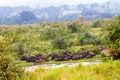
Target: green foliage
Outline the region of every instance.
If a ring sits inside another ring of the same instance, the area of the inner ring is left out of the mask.
[[[108,34],[108,38],[109,44],[107,45],[111,48],[114,48],[117,52],[115,54],[117,53],[116,57],[115,55],[112,57],[119,58],[120,58],[120,50],[119,52],[120,44],[120,16],[117,16],[114,21],[115,22],[113,22],[107,26]]]
[[[102,20],[96,20],[92,25],[92,27],[96,28],[101,27],[102,27],[102,22],[103,24]]]
[[[73,52],[81,52],[85,49],[81,46],[73,46],[67,49],[70,51]]]
[[[73,33],[75,33],[79,31],[81,27],[81,25],[74,22],[75,23],[68,24],[67,26],[69,30]]]
[[[79,45],[84,46],[82,45],[95,44],[95,37],[90,34],[91,33],[86,32],[86,33],[79,34],[78,39]]]
[[[54,39],[52,42],[54,48],[62,49],[66,49],[67,48],[67,44],[65,39],[61,37]]]
[[[89,51],[96,54],[100,51],[96,48],[106,44],[104,43],[109,43],[108,46],[114,48],[110,50],[109,50],[112,56],[118,57],[118,54],[120,54],[120,17],[118,17],[115,21],[108,26],[107,27],[107,31],[108,29],[109,36],[106,37],[107,34],[103,33],[103,31],[107,32],[104,28],[102,29],[106,22],[102,21],[98,21],[94,23],[91,22],[94,28],[90,28],[91,24],[87,24],[90,22],[86,22],[79,23],[75,22],[67,23],[60,24],[59,22],[57,23],[45,23],[33,25],[26,25],[6,27],[0,27],[0,80],[21,80],[21,78],[23,74],[22,68],[17,66],[17,64],[10,58],[12,54],[12,58],[16,59],[17,58],[24,54],[27,55],[34,55],[40,53],[46,55],[53,52],[60,53],[60,51],[64,50],[68,50],[72,52],[76,52]],[[102,80],[100,79],[106,80],[110,80],[114,79],[119,80],[120,78],[118,75],[120,73],[118,67],[120,67],[118,64],[120,64],[119,62],[114,62],[113,64],[111,63],[104,63],[109,65],[107,67],[103,64],[98,66],[96,65],[84,67],[80,65],[75,68],[65,68],[50,70],[39,70],[35,72],[31,73],[27,73],[23,79],[24,80],[40,80],[57,80],[80,80],[78,79],[85,80],[89,80],[87,79],[94,80]],[[111,57],[103,58],[106,59],[114,59],[114,58],[110,56]],[[107,71],[109,70],[115,74],[113,75],[109,72]],[[105,72],[106,73],[108,74],[106,76]]]
[[[11,53],[11,46],[13,41],[12,36],[13,35],[8,35],[10,36],[6,35],[3,37],[4,36],[0,36],[0,46],[1,44],[0,49],[0,80],[21,80],[22,74],[23,76],[23,71],[21,67],[19,65],[18,67],[16,63],[14,63],[14,62],[12,58],[14,58],[12,56],[14,55],[12,54]]]
[[[45,30],[47,31],[43,32],[46,34],[44,34],[45,38],[45,40],[52,39],[54,39],[56,36],[56,32],[57,34],[58,29],[49,28]]]
[[[103,39],[104,39],[103,37],[99,37],[101,34],[101,28],[90,28],[88,22],[83,23],[77,22],[73,22],[69,23],[65,22],[53,22],[49,23],[45,23],[30,25],[22,25],[6,27],[0,27],[1,32],[0,33],[2,37],[13,35],[12,36],[10,44],[10,49],[14,55],[15,53],[17,57],[17,58],[24,54],[29,55],[33,55],[39,53],[45,54],[46,55],[52,52],[57,51],[57,52],[61,50],[62,49],[66,50],[69,49],[73,49],[71,50],[73,51],[77,50],[74,48],[72,47],[76,46],[80,46],[83,47],[87,45],[91,45],[96,46],[103,44],[104,44]],[[81,51],[81,48],[80,50],[77,51]],[[1,48],[4,49],[5,49],[6,48]],[[104,36],[103,34],[102,36]],[[5,41],[7,41],[6,39]],[[6,50],[2,50],[4,51]],[[79,50],[79,47],[78,48]]]
[[[14,63],[10,57],[12,56],[0,56],[0,80],[21,80],[22,77],[24,72],[23,71],[21,67],[16,65],[16,63]]]
[[[23,44],[17,43],[19,44],[14,44],[12,47],[12,52],[16,52],[18,55],[19,56],[23,55],[25,52],[25,48]]]
[[[116,17],[116,18],[115,22],[111,23],[107,28],[107,29],[109,32],[109,40],[114,43],[119,40],[120,35],[119,30],[120,32],[120,17],[119,19],[120,16]]]
[[[94,49],[95,49],[94,45],[86,45],[82,46],[73,46],[67,49],[72,52],[78,52],[91,51],[93,53],[94,53]]]
[[[10,45],[12,41],[10,37],[3,37],[1,34],[0,39],[0,53],[3,53],[3,54],[7,53],[9,54],[11,50],[11,45]],[[1,56],[2,54],[0,54]]]

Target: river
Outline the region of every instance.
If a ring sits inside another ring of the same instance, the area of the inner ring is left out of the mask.
[[[39,68],[49,69],[53,69],[67,66],[70,67],[74,67],[78,65],[79,64],[83,64],[81,65],[86,66],[92,64],[96,64],[96,65],[102,62],[101,60],[94,60],[96,61],[85,62],[81,62],[69,63],[55,64],[45,64],[37,65],[29,66],[24,68],[26,73],[28,71],[32,72]]]

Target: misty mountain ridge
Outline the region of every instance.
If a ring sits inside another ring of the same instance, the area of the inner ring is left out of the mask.
[[[84,20],[93,20],[101,18],[110,18],[112,17],[120,14],[120,6],[119,8],[120,1],[118,0],[112,1],[114,0],[109,0],[109,1],[102,3],[83,4],[75,5],[77,6],[62,5],[58,7],[54,6],[47,7],[45,8],[40,8],[38,5],[36,8],[32,8],[23,6],[19,7],[0,7],[0,24],[26,24],[33,23],[46,22],[63,21],[72,21],[81,17],[84,17]]]

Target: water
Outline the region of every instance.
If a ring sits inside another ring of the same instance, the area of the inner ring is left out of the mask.
[[[57,65],[58,64],[44,64],[33,66],[26,67],[24,68],[26,72],[29,71],[31,72],[34,71],[39,68],[50,69],[60,68],[63,67],[67,66],[68,67],[74,67],[78,65],[79,64],[83,64],[81,65],[86,66],[92,64],[96,64],[96,65],[102,62],[101,60],[95,60],[97,61],[85,62],[80,62],[76,63],[78,62],[74,63],[65,63]]]

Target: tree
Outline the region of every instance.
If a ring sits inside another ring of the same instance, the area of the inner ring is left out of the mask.
[[[113,43],[113,44],[117,42],[115,41],[119,41],[120,39],[120,16],[119,16],[115,18],[115,22],[111,23],[108,27],[107,29],[109,33],[109,41]]]
[[[79,31],[80,31],[81,25],[78,24],[74,22],[75,23],[69,24],[67,25],[68,29],[73,33],[75,33]]]
[[[108,37],[109,44],[107,45],[111,48],[113,48],[114,51],[110,51],[112,53],[110,53],[116,60],[116,58],[120,58],[120,16],[117,16],[114,21],[114,22],[110,24],[107,28],[109,34]],[[112,49],[110,49],[110,50],[111,50]],[[114,50],[114,49],[115,49],[116,50]]]
[[[53,45],[53,48],[62,49],[66,49],[67,48],[67,44],[66,40],[62,37],[59,37],[57,38],[52,41]]]
[[[21,79],[23,75],[23,69],[15,63],[12,56],[14,55],[11,54],[11,50],[12,40],[13,40],[12,36],[8,35],[10,36],[5,35],[4,36],[0,36],[0,80],[21,80]]]
[[[21,79],[23,75],[23,70],[20,66],[16,65],[16,63],[10,58],[12,57],[7,55],[7,56],[2,55],[4,56],[0,56],[0,80],[21,80]]]

